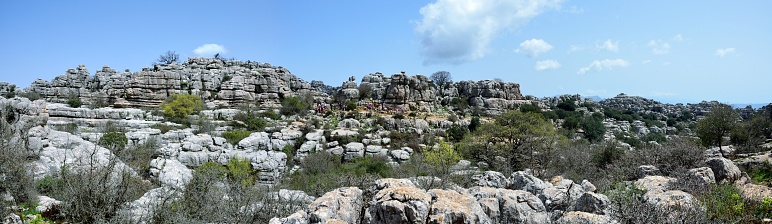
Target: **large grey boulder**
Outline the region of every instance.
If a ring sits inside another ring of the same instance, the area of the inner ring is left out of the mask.
[[[602,215],[584,212],[578,211],[572,211],[570,212],[566,212],[554,223],[559,224],[574,224],[578,223],[585,224],[609,224],[618,223],[617,221],[612,219],[609,215]]]
[[[580,197],[574,207],[574,211],[578,211],[592,213],[602,215],[608,215],[611,207],[611,202],[607,196],[605,195],[587,192]]]
[[[179,161],[175,159],[156,158],[150,161],[150,173],[151,177],[156,179],[160,182],[162,186],[174,188],[178,189],[182,189],[192,178],[192,170],[189,169]]]
[[[505,176],[499,172],[493,171],[486,171],[481,174],[476,174],[472,176],[473,183],[477,186],[485,187],[504,188],[508,188],[511,184],[509,179]]]
[[[432,200],[432,196],[424,190],[415,187],[411,181],[404,179],[383,179],[376,182],[373,190],[377,191],[365,213],[363,223],[369,224],[392,223],[410,223],[421,224],[426,223],[429,213]]]
[[[647,176],[654,176],[661,175],[661,173],[659,169],[655,166],[651,165],[642,165],[638,167],[637,167],[635,171],[635,175],[638,180]]]
[[[331,220],[339,220],[348,223],[359,223],[359,218],[363,203],[363,191],[355,187],[345,187],[343,188],[339,188],[333,191],[325,193],[324,195],[318,198],[309,205],[309,223],[315,224],[318,223],[325,223]]]
[[[731,160],[724,158],[717,157],[709,159],[705,162],[707,166],[711,168],[715,176],[716,182],[721,183],[732,183],[736,180],[740,179],[742,174],[739,168]]]
[[[716,183],[716,179],[713,172],[711,168],[707,167],[702,167],[698,168],[694,168],[689,170],[686,178],[688,178],[690,182],[694,183],[695,184],[699,187],[700,187],[704,188]]]
[[[491,224],[492,222],[490,218],[486,215],[478,202],[473,196],[465,193],[452,190],[433,189],[428,191],[432,198],[432,203],[428,218],[428,223],[461,224]]]
[[[492,223],[549,223],[550,219],[546,208],[539,198],[527,191],[485,187],[473,187],[468,190],[471,195],[475,197],[485,213],[490,219]]]

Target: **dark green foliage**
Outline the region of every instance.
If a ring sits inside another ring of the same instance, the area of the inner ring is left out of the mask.
[[[571,115],[565,117],[564,120],[562,127],[566,129],[572,129],[570,130],[576,129],[578,128],[582,119],[579,114],[573,113],[569,114]]]
[[[459,125],[453,125],[446,131],[446,135],[447,133],[449,139],[454,142],[457,142],[463,139],[464,135],[466,135],[469,131],[466,127]]]
[[[296,115],[303,115],[307,113],[311,108],[309,103],[296,97],[289,97],[282,99],[281,103],[282,107],[279,112],[283,115],[289,116]]]
[[[454,97],[456,98],[452,98],[449,105],[453,107],[455,111],[464,111],[468,106],[468,101],[462,98]]]
[[[470,121],[470,125],[469,123],[468,128],[470,132],[474,132],[480,125],[480,117],[478,116],[473,116]]]
[[[564,101],[557,104],[557,108],[559,108],[566,111],[575,111],[577,107],[577,105],[572,101]]]
[[[703,145],[706,146],[722,146],[722,138],[732,130],[739,117],[732,109],[729,105],[720,104],[713,107],[709,113],[702,119],[697,122],[695,130]]]
[[[243,139],[249,136],[252,132],[248,131],[227,131],[222,134],[222,137],[226,139],[230,144],[236,145]]]
[[[637,118],[633,113],[628,111],[624,112],[618,110],[610,107],[604,107],[604,115],[609,118],[612,118],[618,121],[627,121],[632,123],[633,121],[637,119]]]
[[[98,144],[99,145],[113,151],[119,151],[125,149],[126,143],[127,145],[128,140],[124,133],[122,132],[110,132],[105,134],[99,139]]]
[[[364,189],[372,184],[377,179],[389,177],[393,177],[392,169],[388,163],[388,158],[367,156],[345,163],[341,162],[341,157],[329,154],[328,152],[318,152],[308,155],[300,165],[302,170],[292,174],[287,184],[289,188],[306,192],[311,195],[318,197],[327,192],[340,187],[344,187],[355,186]]]
[[[233,78],[229,75],[224,75],[222,79],[223,84],[224,83],[229,81]]]
[[[346,109],[349,111],[355,111],[357,109],[357,105],[356,102],[352,101],[350,101],[346,103]]]
[[[70,107],[74,108],[78,108],[82,106],[83,104],[79,97],[72,97],[68,99],[67,103]]]
[[[582,121],[580,125],[584,131],[585,136],[589,141],[593,142],[597,142],[603,139],[606,129],[602,122],[602,117],[600,116],[594,115],[589,117],[585,117]]]
[[[641,141],[644,142],[657,141],[655,142],[661,143],[667,141],[666,137],[664,134],[660,133],[651,132],[646,135],[641,137]]]
[[[519,110],[524,113],[541,113],[542,111],[540,107],[535,104],[524,104],[520,106]]]
[[[730,142],[734,145],[739,147],[738,152],[744,152],[742,153],[765,151],[760,145],[764,143],[766,139],[771,137],[772,131],[772,119],[761,113],[758,113],[753,116],[739,123],[730,131]]]
[[[673,118],[668,118],[666,122],[666,123],[668,127],[672,127],[676,125],[677,121],[677,119]]]
[[[403,119],[405,118],[404,115],[400,114],[396,114],[392,116],[394,119]]]
[[[606,144],[597,150],[592,156],[591,161],[599,168],[603,168],[619,159],[625,154],[624,149],[619,146],[619,145],[612,141]]]

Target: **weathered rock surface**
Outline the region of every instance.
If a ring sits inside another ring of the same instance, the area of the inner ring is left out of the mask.
[[[346,188],[340,188],[330,192],[325,193],[324,195],[318,198],[309,205],[309,223],[327,223],[331,221],[338,220],[347,223],[359,223],[359,218],[363,203],[362,195],[363,191],[355,187],[350,187]]]
[[[732,183],[740,178],[742,174],[740,170],[731,160],[724,158],[714,157],[716,158],[711,158],[706,161],[707,166],[710,167],[714,174],[716,182],[721,183]]]

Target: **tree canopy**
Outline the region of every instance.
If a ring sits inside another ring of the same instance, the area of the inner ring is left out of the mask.
[[[451,72],[443,71],[439,71],[434,73],[430,76],[430,79],[434,82],[436,86],[441,87],[445,86],[448,83],[452,82],[452,77],[450,73]]]
[[[704,146],[722,146],[722,137],[730,132],[739,118],[738,116],[729,105],[721,104],[713,107],[710,112],[706,114],[704,118],[698,121],[696,125],[696,132],[701,141]]]
[[[552,124],[545,119],[541,114],[535,113],[523,113],[519,111],[513,110],[504,113],[495,117],[495,121],[482,124],[473,132],[466,136],[460,144],[460,149],[463,153],[465,158],[470,158],[475,160],[488,162],[489,164],[503,166],[503,168],[511,170],[518,170],[524,167],[527,162],[533,165],[538,162],[534,157],[535,153],[549,149],[560,139]],[[506,161],[499,161],[502,159]]]

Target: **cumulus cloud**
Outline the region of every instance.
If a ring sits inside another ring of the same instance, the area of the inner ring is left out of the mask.
[[[605,59],[601,61],[597,60],[593,61],[590,65],[586,67],[580,68],[577,74],[584,74],[591,70],[599,71],[606,70],[611,70],[616,67],[625,67],[629,66],[630,63],[628,61],[621,59]]]
[[[641,61],[641,64],[647,64],[652,62],[652,60],[648,59]]]
[[[193,50],[193,51],[196,55],[203,56],[211,56],[217,54],[222,54],[227,53],[227,51],[224,46],[217,44],[205,44],[200,46]]]
[[[614,42],[613,42],[609,39],[604,42],[600,44],[597,44],[596,42],[596,47],[601,50],[604,50],[612,52],[618,52],[619,48],[618,45],[618,41]]]
[[[655,54],[665,54],[669,53],[670,47],[669,43],[659,40],[650,40],[648,44],[648,46],[652,48],[652,52]]]
[[[542,39],[530,39],[532,40],[527,40],[521,43],[519,48],[514,51],[518,53],[524,54],[531,58],[538,57],[538,55],[542,54],[547,52],[554,47]]]
[[[720,48],[715,51],[715,55],[721,57],[723,57],[737,53],[735,48]]]
[[[557,69],[561,67],[561,65],[558,61],[554,60],[544,60],[536,62],[535,66],[535,70],[540,71]]]
[[[494,37],[504,30],[514,30],[545,11],[560,8],[560,0],[523,0],[519,1],[503,0],[439,0],[426,5],[419,10],[423,17],[422,20],[417,22],[414,31],[421,45],[420,53],[424,56],[424,64],[441,63],[460,63],[475,60],[485,56],[488,51],[488,46]]]

